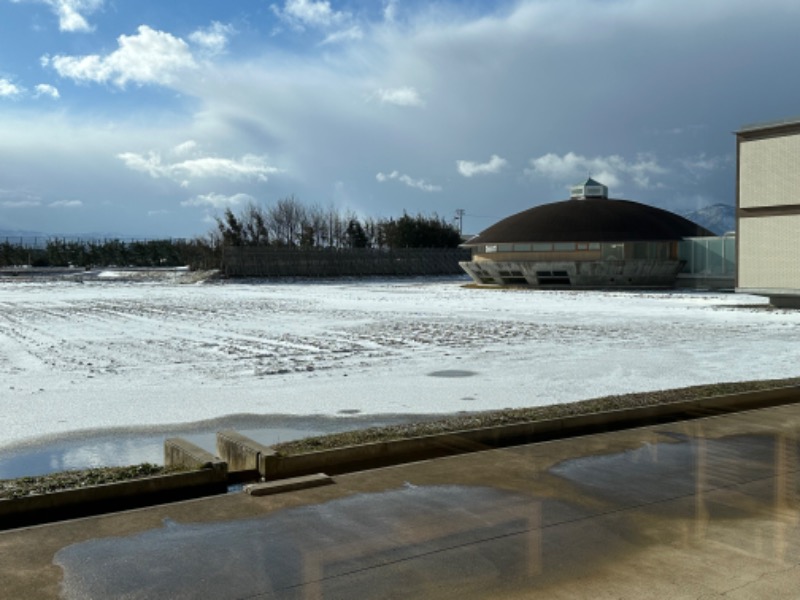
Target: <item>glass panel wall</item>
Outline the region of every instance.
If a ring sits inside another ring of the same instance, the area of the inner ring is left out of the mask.
[[[736,268],[735,259],[735,236],[728,235],[721,237],[689,238],[680,242],[678,247],[679,258],[686,262],[681,272],[689,274],[724,276],[734,276]]]

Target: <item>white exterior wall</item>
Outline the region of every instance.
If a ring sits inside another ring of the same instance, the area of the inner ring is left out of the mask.
[[[800,290],[800,215],[775,216],[740,219],[738,232],[740,247],[738,264],[739,288],[774,290]]]
[[[740,132],[738,140],[737,259],[737,290],[774,296],[800,296],[800,124],[777,132],[768,128]]]
[[[740,153],[739,208],[775,207],[800,204],[800,133],[798,134],[741,142]]]

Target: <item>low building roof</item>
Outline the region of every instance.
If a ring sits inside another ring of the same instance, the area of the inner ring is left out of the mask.
[[[464,244],[464,246],[499,243],[553,242],[622,242],[645,241],[676,241],[688,237],[714,236],[712,232],[685,218],[668,211],[629,200],[597,198],[567,200],[535,207],[508,217],[491,226]]]

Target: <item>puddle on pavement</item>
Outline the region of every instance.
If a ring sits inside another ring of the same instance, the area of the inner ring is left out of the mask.
[[[592,496],[619,506],[631,506],[657,503],[706,491],[768,480],[776,475],[776,465],[780,461],[777,437],[769,435],[733,435],[716,439],[696,438],[673,432],[659,432],[675,441],[651,443],[623,452],[604,455],[594,455],[568,460],[551,467],[550,472],[567,480]],[[797,441],[786,441],[780,451],[793,457],[791,464],[796,464],[798,452]],[[747,516],[743,512],[727,505],[723,517]],[[775,486],[768,486],[767,495],[760,494],[760,501],[773,502],[769,491]]]
[[[401,489],[380,493],[356,495],[318,505],[284,510],[260,518],[207,524],[180,524],[167,521],[162,528],[127,537],[97,539],[62,548],[53,559],[63,570],[62,597],[68,600],[82,598],[212,598],[398,597],[433,597],[446,591],[449,598],[455,590],[464,598],[481,596],[507,585],[534,585],[547,573],[573,576],[612,556],[624,542],[618,532],[581,518],[587,516],[567,504],[484,487],[408,485]],[[546,524],[553,522],[567,523],[556,535]]]

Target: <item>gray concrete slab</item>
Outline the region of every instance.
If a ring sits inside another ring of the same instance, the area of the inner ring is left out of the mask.
[[[259,498],[240,493],[0,533],[0,596],[11,598],[518,598],[796,598],[800,591],[800,406],[786,406],[725,416],[478,453],[335,477],[337,484]]]
[[[279,494],[326,485],[334,484],[333,478],[323,473],[317,474],[290,478],[274,481],[248,484],[244,486],[244,492],[254,496],[263,496]]]

